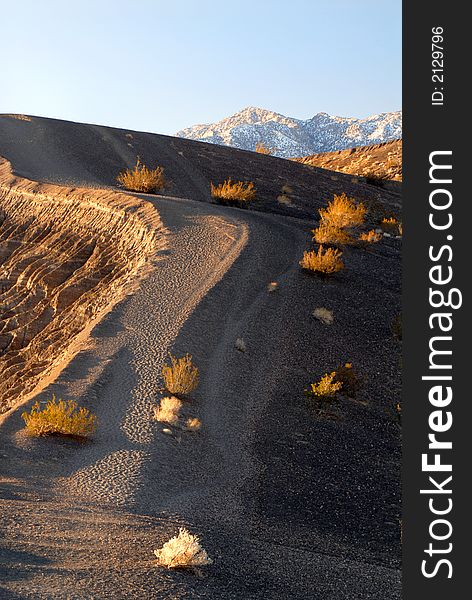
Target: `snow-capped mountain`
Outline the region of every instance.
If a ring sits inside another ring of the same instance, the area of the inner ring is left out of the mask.
[[[402,137],[402,111],[378,114],[362,119],[332,116],[320,112],[310,119],[302,120],[292,118],[261,108],[249,107],[214,124],[196,125],[177,132],[175,136],[206,142],[231,146],[247,150],[254,150],[257,143],[261,141],[265,146],[275,149],[275,155],[282,157],[298,157],[316,153],[340,150],[352,147],[376,144]]]

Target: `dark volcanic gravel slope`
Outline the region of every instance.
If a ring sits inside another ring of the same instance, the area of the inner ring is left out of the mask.
[[[254,182],[258,197],[254,202],[254,209],[301,217],[311,217],[336,193],[344,192],[367,203],[382,200],[392,212],[397,212],[401,202],[401,196],[393,191],[380,189],[362,182],[355,177],[311,167],[292,161],[226,147],[167,136],[30,116],[30,121],[0,115],[0,140],[2,153],[25,177],[59,183],[81,185],[115,186],[117,174],[124,168],[134,166],[138,155],[147,166],[162,165],[171,184],[168,195],[210,201],[210,182],[221,182],[227,178]],[[284,185],[289,187],[289,193],[283,192]],[[281,196],[287,197],[279,202]]]
[[[400,349],[390,325],[400,310],[400,240],[386,239],[368,249],[352,248],[344,251],[346,270],[327,280],[302,273],[297,262],[310,241],[311,221],[210,205],[190,200],[149,196],[169,233],[166,248],[138,290],[115,309],[93,332],[92,342],[39,397],[43,400],[54,393],[74,398],[98,414],[100,426],[92,442],[79,446],[66,441],[24,439],[20,411],[13,411],[1,428],[3,538],[0,598],[62,599],[124,598],[275,600],[296,599],[337,600],[391,600],[400,598],[400,433],[393,408],[400,395]],[[96,173],[83,126],[63,124],[58,149],[53,138],[47,138],[44,165],[32,150],[29,163],[24,138],[18,148],[13,141],[14,126],[0,119],[0,152],[30,164],[29,176],[45,177],[50,164],[56,178],[106,184]],[[201,370],[201,384],[183,410],[203,421],[200,433],[163,435],[161,425],[150,422],[151,407],[160,397],[159,370],[168,350],[178,355],[190,351]],[[154,567],[152,551],[184,525],[199,535],[213,562],[200,578],[188,573],[166,571]],[[340,396],[336,421],[315,416],[302,391],[307,385],[348,361],[364,380],[355,400]],[[199,183],[213,167],[203,158],[173,176],[197,200]],[[212,145],[215,156],[236,153],[235,168],[250,171],[261,157]],[[113,136],[97,143],[109,174],[117,162]],[[317,192],[332,180],[310,168],[316,198],[307,214],[321,202]],[[333,311],[334,324],[325,326],[311,314],[319,306]],[[246,352],[235,349],[238,337],[245,341]],[[266,165],[293,164],[272,158]],[[34,119],[18,127],[38,124],[46,120]],[[197,149],[206,145],[178,140]],[[278,283],[274,291],[267,291],[270,282]],[[66,149],[67,138],[75,158]]]

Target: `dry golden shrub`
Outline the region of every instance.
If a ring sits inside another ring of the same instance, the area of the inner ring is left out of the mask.
[[[201,427],[202,423],[201,422],[198,418],[194,417],[195,418],[188,418],[186,422],[186,429],[189,431],[194,432],[198,431]]]
[[[86,437],[94,433],[96,426],[96,416],[92,414],[89,410],[83,407],[79,408],[76,402],[71,400],[67,401],[61,400],[56,400],[54,395],[43,408],[38,401],[33,406],[30,413],[26,412],[22,412],[22,417],[25,423],[28,433],[34,436],[59,435],[75,437]]]
[[[293,188],[288,184],[284,184],[281,189],[282,194],[289,195],[293,193]]]
[[[334,195],[334,199],[328,203],[327,208],[319,210],[320,216],[323,222],[328,225],[341,229],[346,228],[359,226],[363,223],[367,210],[362,203],[356,203],[354,199],[350,198],[344,193],[340,195]]]
[[[342,382],[335,382],[336,372],[327,373],[316,383],[310,384],[309,388],[305,390],[305,394],[310,401],[312,406],[319,415],[329,416],[329,412],[326,411],[333,403],[335,401],[337,392],[342,388]],[[335,414],[330,415],[335,417]]]
[[[402,224],[398,222],[398,220],[394,217],[390,217],[388,218],[383,218],[383,219],[380,225],[382,229],[385,233],[389,233],[391,235],[402,235]]]
[[[233,182],[230,178],[218,185],[211,184],[211,195],[223,203],[229,203],[233,202],[246,204],[255,198],[256,191],[253,182]]]
[[[140,159],[138,158],[134,169],[126,169],[117,176],[117,181],[127,189],[132,191],[148,193],[155,193],[165,188],[166,184],[163,168],[159,166],[154,169],[149,169],[141,163]]]
[[[176,396],[188,394],[197,387],[199,380],[199,369],[193,364],[191,355],[187,354],[179,359],[171,355],[170,356],[171,365],[163,365],[162,374],[166,389],[172,394]]]
[[[154,551],[159,565],[169,569],[188,568],[192,568],[211,564],[213,562],[208,556],[205,550],[201,547],[200,542],[198,537],[192,534],[185,528],[179,528],[179,534],[175,536],[165,543],[162,548]]]
[[[169,396],[161,399],[159,406],[154,408],[154,419],[160,422],[174,424],[178,422],[180,409],[181,409],[182,403],[179,399],[174,396]]]
[[[318,383],[312,383],[307,391],[307,395],[323,398],[334,398],[336,394],[341,388],[343,384],[339,381],[335,381],[336,371],[334,371],[329,374],[325,374]]]
[[[314,240],[319,244],[323,244],[339,246],[350,244],[353,240],[351,235],[346,230],[339,227],[335,227],[323,221],[322,221],[319,227],[313,230],[312,231]]]
[[[256,142],[255,150],[256,152],[261,154],[270,155],[274,154],[275,150],[276,149],[267,146],[262,142],[258,142],[257,144]]]
[[[375,230],[371,230],[363,233],[359,236],[359,240],[364,242],[371,243],[375,243],[379,242],[382,238],[382,234],[375,231]]]
[[[323,246],[320,245],[317,252],[313,251],[305,251],[302,260],[299,262],[302,268],[310,272],[319,273],[329,275],[336,273],[344,268],[344,264],[342,260],[342,252],[336,249],[330,248],[324,250]]]

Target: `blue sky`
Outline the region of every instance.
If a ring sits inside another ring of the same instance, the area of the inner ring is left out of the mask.
[[[401,0],[172,0],[17,0],[1,1],[2,32],[0,39],[2,66],[0,93],[0,112],[15,112],[171,134],[186,126],[216,121],[249,105],[263,107],[295,118],[308,118],[319,112],[358,117],[401,109]]]

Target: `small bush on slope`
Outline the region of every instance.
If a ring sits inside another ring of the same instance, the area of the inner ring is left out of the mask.
[[[363,242],[371,243],[375,243],[379,242],[382,238],[382,234],[375,231],[375,230],[371,230],[363,233],[359,236],[359,240]]]
[[[194,417],[195,418],[188,418],[186,422],[186,430],[189,431],[194,432],[198,431],[201,427],[202,423],[201,422],[198,418]]]
[[[166,389],[172,394],[178,396],[187,394],[194,390],[197,386],[199,381],[199,370],[192,362],[192,357],[187,354],[179,359],[171,355],[170,356],[171,365],[165,365],[162,369],[162,374]]]
[[[163,168],[159,166],[152,170],[143,165],[138,158],[134,169],[127,169],[119,174],[117,177],[117,181],[123,185],[127,189],[132,191],[148,193],[157,192],[163,189],[166,184]]]
[[[317,413],[322,414],[334,401],[336,397],[336,393],[342,388],[342,382],[335,382],[336,373],[334,370],[332,373],[324,375],[319,382],[310,384],[309,388],[305,390],[305,394],[309,400],[311,400]]]
[[[35,436],[55,435],[86,437],[95,431],[96,423],[96,416],[92,414],[89,410],[83,407],[79,408],[76,402],[71,400],[67,401],[62,400],[58,400],[53,396],[42,409],[38,401],[33,406],[30,413],[26,412],[22,412],[22,417],[25,422],[28,433]]]
[[[302,260],[299,262],[302,268],[310,272],[319,273],[329,275],[336,273],[344,268],[344,264],[341,258],[342,254],[339,250],[329,248],[324,251],[323,246],[319,246],[318,252],[312,251],[305,251]]]
[[[229,178],[221,184],[215,185],[211,182],[211,193],[212,197],[216,198],[222,203],[233,203],[246,204],[255,198],[256,191],[252,182],[234,182]]]
[[[160,422],[166,423],[173,424],[177,423],[179,416],[179,412],[183,403],[180,400],[174,396],[166,397],[161,399],[159,406],[154,408],[154,419]]]
[[[314,397],[319,398],[331,399],[335,397],[337,391],[341,389],[343,383],[335,381],[336,373],[334,370],[331,374],[326,374],[321,378],[319,382],[310,384],[307,394]]]
[[[353,239],[351,235],[344,229],[332,226],[324,222],[321,222],[320,226],[312,231],[314,240],[319,244],[322,244],[338,246],[346,245],[352,243]]]
[[[201,547],[198,537],[192,534],[185,528],[179,528],[179,534],[175,536],[165,543],[161,549],[154,550],[159,565],[170,569],[185,568],[189,568],[208,565],[213,562],[208,556],[205,550]]]
[[[380,225],[382,229],[385,233],[389,233],[391,235],[402,235],[402,224],[398,222],[398,221],[394,216],[389,218],[384,218]]]
[[[362,203],[358,204],[344,193],[341,195],[334,195],[334,199],[328,203],[327,208],[319,211],[322,222],[329,226],[342,229],[362,225],[367,211]]]

